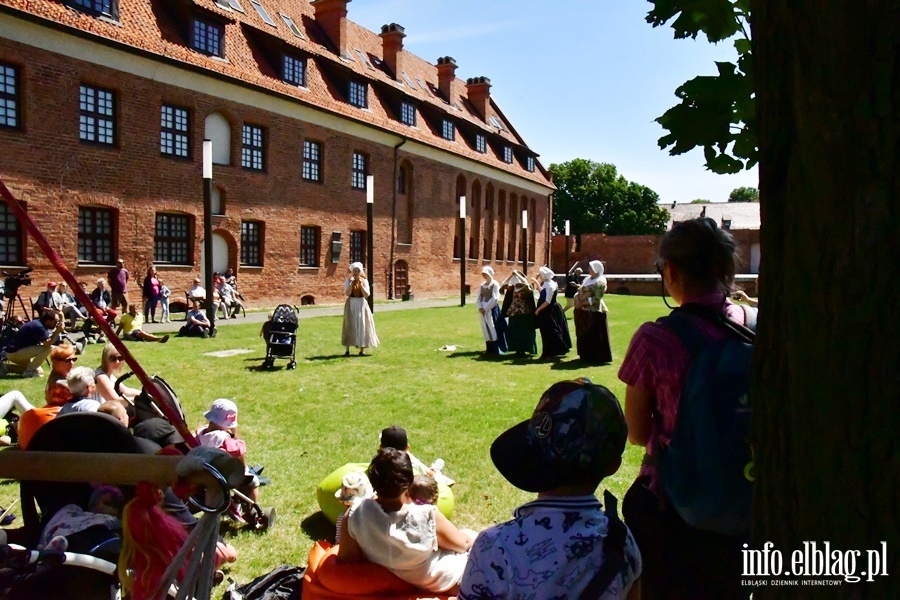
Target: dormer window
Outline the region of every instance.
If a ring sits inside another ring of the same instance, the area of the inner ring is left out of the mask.
[[[294,56],[289,54],[283,54],[282,77],[285,82],[294,85],[306,87],[306,60]]]
[[[535,161],[534,157],[530,156],[528,156],[526,160],[526,169],[530,172],[534,172],[535,170]]]
[[[117,19],[118,7],[118,0],[68,0],[68,4],[74,7],[96,15],[102,15],[113,19]]]
[[[203,20],[199,18],[194,18],[192,32],[191,47],[199,52],[212,56],[224,57],[224,27],[219,24]]]
[[[449,141],[455,141],[455,126],[453,122],[449,120],[445,119],[442,123],[442,137]]]
[[[416,126],[416,107],[411,103],[403,101],[401,105],[401,121],[405,124],[412,127]]]
[[[511,146],[505,146],[503,152],[503,158],[504,162],[511,164],[513,163],[513,150]]]
[[[367,108],[368,103],[367,98],[368,84],[355,81],[350,81],[349,86],[349,103],[354,106],[361,108]]]
[[[476,134],[475,141],[475,147],[476,151],[483,154],[487,152],[487,146],[486,137],[481,134]]]
[[[255,8],[261,19],[267,24],[274,27],[275,23],[271,17],[265,9],[258,0],[250,0],[251,5]]]

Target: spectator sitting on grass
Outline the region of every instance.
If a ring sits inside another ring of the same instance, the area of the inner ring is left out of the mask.
[[[186,319],[187,323],[180,330],[180,335],[193,336],[197,336],[205,338],[209,337],[211,323],[203,311],[200,307],[200,303],[198,299],[192,299],[192,307],[187,313]]]
[[[142,331],[143,319],[142,315],[139,313],[135,304],[130,304],[128,308],[128,313],[122,316],[118,325],[116,333],[122,335],[122,339],[133,341],[144,341],[164,343],[168,341],[170,335],[156,336]]]
[[[100,402],[94,399],[96,388],[94,372],[90,367],[74,367],[67,377],[66,382],[72,398],[57,412],[57,417],[74,412],[96,412],[100,406]]]
[[[430,504],[436,504],[439,496],[439,490],[437,481],[432,477],[428,475],[417,475],[414,478],[408,492],[411,499],[414,503],[419,505]]]
[[[376,498],[363,500],[342,522],[337,560],[341,563],[355,563],[367,560],[383,566],[402,579],[429,592],[455,594],[465,568],[467,556],[476,535],[474,531],[460,530],[438,511],[435,505],[416,505],[409,500],[408,489],[414,478],[412,465],[406,452],[389,447],[379,450],[368,467],[367,475],[376,493]]]
[[[607,495],[606,513],[595,495],[599,482],[618,471],[628,432],[621,404],[610,391],[585,379],[555,383],[541,397],[531,418],[504,432],[493,443],[490,450],[492,461],[501,475],[517,488],[538,494],[537,499],[514,510],[514,519],[492,527],[480,533],[470,553],[458,596],[459,600],[491,598],[595,598],[603,600],[640,598],[639,585],[635,585],[641,574],[641,557],[635,540],[616,514],[614,497]],[[604,573],[607,577],[594,580],[597,573]],[[592,593],[583,595],[590,584]]]
[[[379,438],[380,443],[379,448],[386,448],[390,447],[405,451],[409,457],[415,473],[431,476],[439,482],[443,483],[448,486],[453,486],[456,482],[442,473],[444,465],[443,459],[439,458],[435,460],[431,467],[426,466],[423,462],[410,453],[407,433],[405,429],[396,425],[393,425],[381,431]]]
[[[124,359],[111,341],[104,346],[101,356],[101,366],[94,371],[95,380],[98,399],[104,402],[116,400],[129,402],[133,404],[136,397],[140,394],[141,390],[120,384],[118,393],[116,392],[114,384],[123,363]]]
[[[255,502],[258,498],[258,490],[260,481],[256,473],[246,467],[245,457],[247,449],[246,444],[237,434],[237,420],[238,412],[236,404],[230,400],[219,398],[213,402],[210,409],[204,415],[208,422],[196,430],[195,434],[201,445],[220,449],[244,462],[246,479],[245,485],[249,491],[243,490]]]

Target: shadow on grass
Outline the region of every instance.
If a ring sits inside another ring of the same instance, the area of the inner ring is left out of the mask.
[[[611,363],[595,363],[581,360],[580,358],[576,358],[573,360],[563,361],[560,359],[550,366],[552,370],[577,370],[591,368],[598,368],[606,366],[610,366]]]
[[[301,522],[301,529],[311,540],[327,540],[333,543],[335,536],[335,528],[321,510],[307,517]]]
[[[316,361],[333,360],[343,358],[349,358],[359,357],[358,353],[353,352],[348,356],[343,353],[338,354],[326,355],[314,356],[306,357],[305,360],[310,361]],[[371,356],[368,354],[364,354],[363,357]]]

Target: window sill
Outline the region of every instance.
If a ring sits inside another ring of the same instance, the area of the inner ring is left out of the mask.
[[[301,265],[297,267],[298,271],[302,272],[306,272],[317,271],[322,268],[319,266],[315,266]]]
[[[263,269],[263,265],[250,265],[240,264],[238,268],[242,271],[260,271]]]
[[[158,270],[161,269],[174,270],[191,271],[195,269],[195,266],[192,264],[183,264],[161,263],[154,263],[154,265]]]

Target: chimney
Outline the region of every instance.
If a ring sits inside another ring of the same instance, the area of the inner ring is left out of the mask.
[[[400,81],[403,68],[403,38],[405,37],[404,28],[396,23],[392,23],[389,25],[383,25],[380,36],[382,38],[383,54],[383,60],[396,79]]]
[[[451,94],[452,88],[452,83],[455,78],[455,73],[457,66],[456,62],[451,56],[442,57],[437,60],[438,80],[438,87],[441,93],[448,102],[452,102],[452,98]]]
[[[466,83],[467,93],[468,100],[472,103],[483,120],[487,121],[490,104],[490,90],[491,84],[489,78],[482,76],[481,77],[469,78]]]
[[[352,0],[313,0],[314,14],[315,21],[337,49],[339,56],[347,56],[347,3]]]

